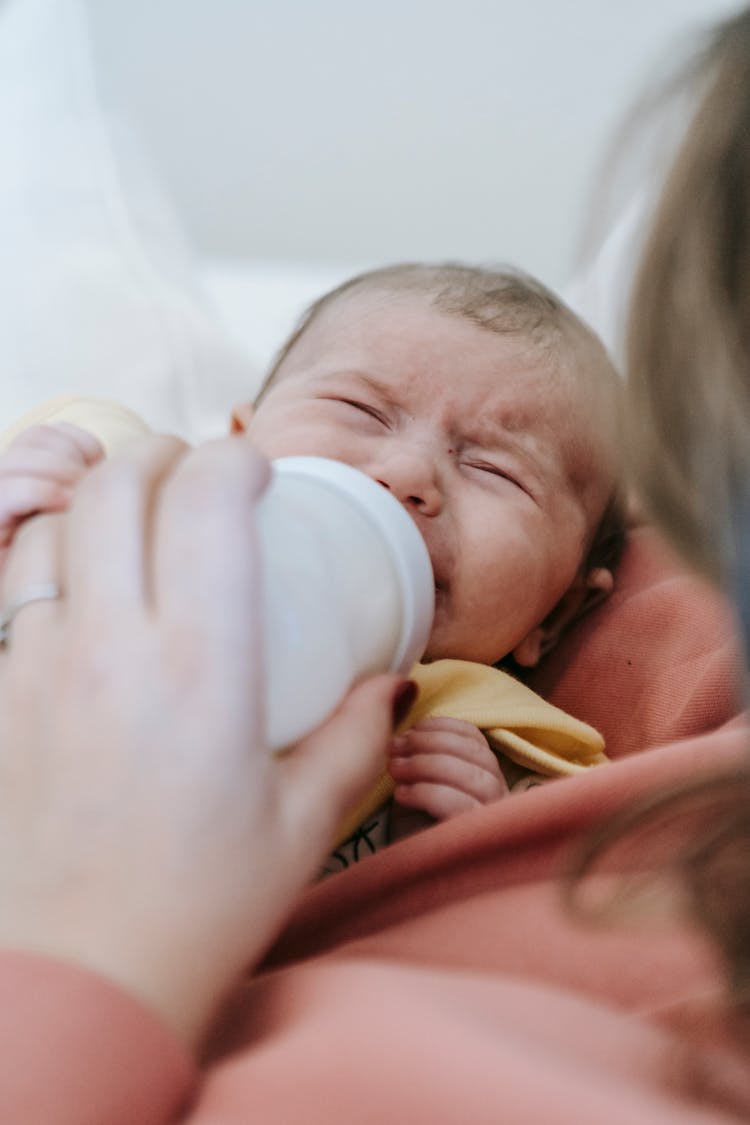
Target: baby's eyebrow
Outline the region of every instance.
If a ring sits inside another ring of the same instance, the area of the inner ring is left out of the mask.
[[[528,425],[513,418],[507,418],[502,421],[479,417],[472,420],[470,424],[460,428],[460,432],[456,432],[455,436],[460,442],[481,448],[487,451],[507,452],[508,450],[527,456],[531,455],[539,442],[530,440],[530,431]]]
[[[483,425],[481,423],[476,426],[472,426],[456,437],[459,442],[491,456],[495,455],[501,457],[508,454],[517,459],[537,480],[540,484],[545,483],[549,485],[561,474],[562,468],[557,457],[552,455],[547,445],[522,427],[509,426],[507,429],[496,425]]]
[[[355,368],[344,368],[334,371],[329,371],[319,377],[318,382],[325,383],[337,380],[349,379],[365,385],[373,393],[386,403],[395,407],[398,403],[393,394],[393,388],[368,372]]]
[[[523,411],[504,411],[502,417],[487,418],[475,417],[469,425],[452,427],[446,433],[447,439],[460,447],[470,445],[490,454],[495,453],[499,455],[510,452],[523,460],[529,469],[539,476],[549,471],[551,458],[540,440],[530,440],[534,421]],[[345,381],[364,385],[385,404],[393,408],[404,407],[394,395],[394,387],[367,371],[354,367],[346,367],[323,373],[315,379],[321,385]]]

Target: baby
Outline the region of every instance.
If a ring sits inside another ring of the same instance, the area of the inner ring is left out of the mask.
[[[314,304],[281,351],[255,403],[236,407],[231,425],[270,458],[303,454],[327,456],[359,468],[390,491],[410,513],[427,544],[435,574],[436,614],[424,662],[463,661],[490,666],[509,661],[515,669],[534,666],[572,621],[609,593],[622,530],[617,484],[619,379],[598,340],[556,296],[524,274],[461,266],[414,264],[385,268],[355,277]],[[503,795],[509,786],[488,741],[474,723],[442,716],[418,721],[393,741],[389,761],[396,806],[441,820]],[[0,551],[20,519],[32,511],[64,507],[77,478],[102,454],[97,444],[73,426],[28,430],[0,460]]]

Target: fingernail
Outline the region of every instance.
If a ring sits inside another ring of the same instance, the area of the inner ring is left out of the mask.
[[[394,728],[397,728],[407,715],[417,696],[418,691],[417,684],[413,681],[408,680],[401,683],[394,694],[392,705],[392,724]]]

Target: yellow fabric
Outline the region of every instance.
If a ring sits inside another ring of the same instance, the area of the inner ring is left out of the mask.
[[[108,455],[137,439],[151,432],[146,423],[135,413],[118,403],[106,400],[67,395],[48,400],[24,416],[0,436],[0,451],[6,448],[16,436],[33,425],[69,422],[91,433],[101,441]]]
[[[481,729],[494,750],[536,773],[552,777],[576,774],[606,762],[603,739],[597,731],[550,704],[509,674],[489,666],[464,661],[447,659],[415,667],[410,674],[419,687],[419,695],[403,725],[403,730],[428,717],[451,717],[469,722]],[[390,776],[385,774],[341,825],[336,841],[340,843],[353,833],[360,823],[391,796],[394,787]]]
[[[452,717],[470,722],[484,732],[493,749],[533,772],[553,777],[579,773],[606,761],[603,738],[592,728],[551,705],[507,673],[488,666],[457,660],[443,660],[413,668],[412,677],[419,685],[419,695],[401,729],[406,729],[426,717]],[[0,436],[0,451],[21,431],[35,424],[68,421],[94,434],[109,453],[150,432],[148,426],[133,412],[113,401],[67,396],[47,401]],[[391,796],[394,787],[390,776],[385,774],[342,824],[336,841],[346,840],[360,823]]]

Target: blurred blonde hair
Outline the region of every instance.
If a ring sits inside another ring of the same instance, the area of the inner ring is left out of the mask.
[[[741,565],[735,544],[736,500],[750,478],[750,8],[719,27],[689,68],[687,78],[704,91],[662,193],[634,287],[626,344],[629,391],[628,431],[632,465],[642,498],[685,556],[710,577],[727,587]]]
[[[634,288],[627,332],[628,430],[633,472],[645,503],[688,560],[732,593],[747,634],[750,621],[750,300],[750,6],[719,26],[684,76],[697,85],[701,98],[661,194]],[[690,910],[722,951],[727,970],[731,1018],[750,1047],[750,758],[730,775],[699,779],[625,809],[586,841],[572,871],[574,903],[580,907],[586,891],[579,879],[623,846],[651,858],[652,872],[673,872],[688,895]],[[624,885],[609,904],[615,911],[628,890]]]

